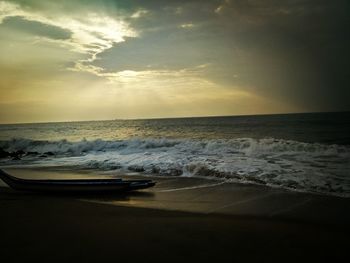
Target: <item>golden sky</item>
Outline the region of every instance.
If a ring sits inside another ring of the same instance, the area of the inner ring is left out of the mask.
[[[0,123],[63,121],[127,118],[140,118],[229,115],[275,113],[332,110],[348,110],[349,90],[343,88],[343,71],[335,70],[325,77],[323,63],[331,66],[335,63],[344,70],[348,52],[335,62],[325,55],[319,44],[340,58],[338,50],[342,50],[349,42],[347,37],[338,48],[336,36],[327,37],[338,24],[328,25],[333,17],[325,17],[323,12],[329,7],[326,1],[315,1],[320,4],[317,10],[301,1],[297,4],[291,4],[287,1],[266,1],[265,5],[258,1],[168,1],[104,1],[9,1],[0,1]],[[344,8],[335,6],[339,23],[348,23],[347,19],[341,20]],[[311,20],[311,15],[314,22],[302,27],[303,22]],[[319,21],[325,21],[326,28],[319,25]]]

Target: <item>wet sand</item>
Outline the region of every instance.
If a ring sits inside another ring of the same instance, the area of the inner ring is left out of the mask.
[[[213,262],[220,260],[228,260],[270,262],[291,262],[296,260],[329,261],[335,262],[346,256],[350,230],[350,199],[293,192],[260,186],[223,183],[219,181],[190,178],[154,178],[159,183],[152,189],[127,194],[83,196],[48,195],[16,192],[6,187],[0,187],[0,219],[1,227],[0,250],[2,259],[12,257],[15,261],[35,259],[56,262],[67,260],[102,261],[130,261],[141,260],[145,262],[180,262],[184,261]],[[92,173],[15,170],[6,169],[13,175],[29,178],[76,178],[97,176]]]

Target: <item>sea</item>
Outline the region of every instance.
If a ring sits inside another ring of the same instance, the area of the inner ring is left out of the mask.
[[[0,149],[13,155],[0,159],[0,168],[55,168],[103,171],[150,176],[185,177],[197,177],[209,180],[218,180],[230,183],[254,184],[312,193],[350,197],[350,112],[337,112],[333,113],[313,113],[269,115],[209,117],[154,119],[69,122],[18,124],[0,124]]]

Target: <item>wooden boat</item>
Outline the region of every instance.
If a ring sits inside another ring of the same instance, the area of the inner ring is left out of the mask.
[[[12,188],[16,190],[24,191],[47,192],[66,192],[77,193],[84,192],[103,193],[101,192],[129,191],[143,189],[151,187],[156,183],[151,180],[133,180],[111,179],[76,179],[68,180],[64,179],[60,180],[54,179],[40,179],[36,180],[32,179],[24,179],[15,177],[8,174],[0,169],[0,178],[8,185]]]

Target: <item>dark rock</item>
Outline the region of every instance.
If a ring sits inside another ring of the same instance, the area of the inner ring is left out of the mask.
[[[24,151],[20,150],[18,151],[12,152],[9,154],[10,158],[11,156],[13,160],[20,160],[20,159],[25,153]]]
[[[44,154],[47,156],[51,156],[56,155],[52,152],[45,152]]]
[[[12,160],[20,160],[21,154],[16,152],[11,152],[10,155],[11,158],[12,156]]]
[[[24,155],[26,153],[22,150],[19,150],[15,152],[18,156]]]
[[[10,157],[12,157],[12,160],[21,160],[21,157],[26,153],[22,150],[19,150],[14,152],[8,153],[9,158]]]
[[[1,148],[0,149],[0,158],[5,158],[10,156],[10,153],[5,151]]]

